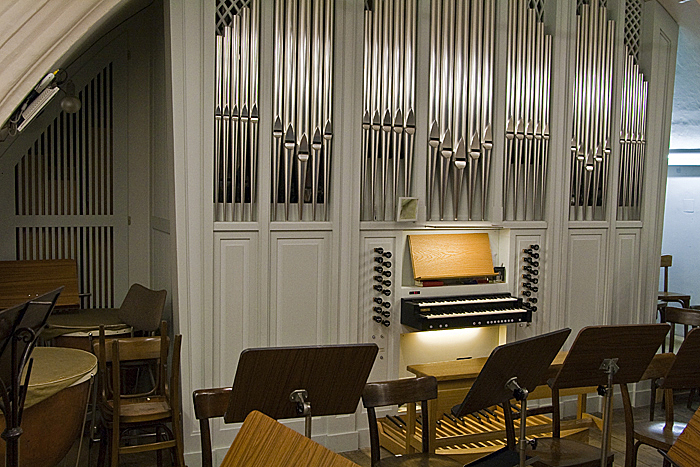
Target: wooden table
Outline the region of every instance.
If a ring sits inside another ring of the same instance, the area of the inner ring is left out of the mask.
[[[677,302],[681,304],[683,308],[690,308],[691,295],[689,295],[671,292],[658,291],[658,300],[666,302]]]
[[[75,348],[91,352],[93,340],[97,340],[100,325],[105,325],[105,336],[116,337],[128,337],[134,331],[132,327],[122,322],[118,315],[119,308],[103,308],[99,309],[76,309],[49,316],[46,326],[39,337],[45,341],[52,341],[54,346]]]
[[[410,365],[407,367],[408,371],[418,376],[435,376],[438,382],[438,399],[429,402],[430,417],[434,420],[439,419],[438,414],[449,413],[452,407],[462,402],[467,393],[479,374],[488,357]],[[547,380],[556,376],[568,352],[560,352],[552,363],[541,385],[529,394],[528,400],[551,398],[551,391],[546,384]],[[596,391],[596,387],[587,387],[561,390],[559,396],[578,395],[577,420],[588,418],[599,424],[600,420],[586,413],[586,395]],[[654,357],[650,366],[658,370],[658,365],[667,365],[671,362],[665,355],[660,354]],[[433,453],[436,446],[436,426],[432,425],[430,429],[430,448]]]

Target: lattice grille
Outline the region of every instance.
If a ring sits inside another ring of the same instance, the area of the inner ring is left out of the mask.
[[[607,0],[577,0],[577,14],[580,14],[580,9],[581,5],[587,4],[588,5],[596,5],[607,8]]]
[[[224,35],[224,26],[230,26],[235,15],[238,14],[241,9],[249,5],[251,0],[217,0],[216,11],[216,26],[217,34]]]
[[[642,6],[643,8],[642,0],[626,0],[624,38],[625,44],[637,63],[639,59],[641,36]]]
[[[530,0],[529,8],[533,9],[536,13],[536,18],[538,22],[540,22],[544,21],[544,8],[545,0]]]
[[[60,113],[33,142],[15,166],[15,213],[18,218],[16,230],[16,255],[18,260],[33,259],[57,259],[70,258],[77,260],[82,291],[91,294],[86,305],[90,307],[114,307],[114,235],[111,217],[114,213],[113,184],[114,175],[113,132],[113,67],[110,63],[77,94],[83,106],[77,114]],[[61,218],[56,216],[73,216],[70,226],[58,225]]]

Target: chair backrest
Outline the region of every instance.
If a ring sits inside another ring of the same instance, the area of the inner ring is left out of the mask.
[[[664,389],[684,389],[700,387],[700,355],[700,329],[691,329],[679,349],[672,364],[663,378],[662,383],[658,386]],[[700,311],[695,313],[700,315]]]
[[[180,421],[180,406],[179,387],[180,375],[181,335],[176,335],[174,339],[171,368],[169,373],[170,379],[166,385],[167,373],[167,354],[169,338],[165,337],[156,337],[116,339],[112,340],[113,369],[112,374],[112,388],[121,388],[121,379],[120,363],[128,361],[151,359],[160,352],[159,360],[161,369],[157,380],[161,383],[155,394],[166,396],[172,411],[172,419],[174,424]],[[115,394],[112,401],[115,418],[119,414],[121,403],[123,399],[135,397],[131,394]],[[160,350],[153,348],[153,340],[159,340],[159,344],[166,343],[160,346]]]
[[[665,309],[665,321],[671,324],[669,347],[670,352],[674,352],[675,336],[675,324],[680,324],[690,326],[700,326],[700,310],[685,308],[681,308],[666,306]]]
[[[203,389],[193,391],[193,397],[195,417],[200,421],[200,432],[202,455],[202,467],[212,467],[213,463],[212,454],[211,437],[209,419],[223,417],[227,409],[232,391],[232,387]]]
[[[372,465],[378,464],[380,457],[379,438],[377,421],[375,408],[409,403],[409,410],[415,410],[415,403],[420,402],[421,408],[421,415],[423,427],[422,432],[422,444],[423,452],[428,452],[429,430],[430,424],[436,422],[428,418],[427,401],[437,398],[437,379],[431,375],[426,377],[411,378],[366,384],[362,397],[363,404],[368,413],[371,451],[371,459]],[[413,427],[407,427],[407,452],[410,452],[410,440],[414,437]]]
[[[679,467],[694,467],[700,465],[700,409],[698,409],[691,418],[686,427],[676,440],[667,454],[667,458],[674,464]]]
[[[668,268],[672,266],[672,255],[661,255],[660,260],[660,267],[664,269],[664,280],[663,291],[668,293]]]
[[[98,378],[97,382],[98,396],[104,401],[118,399],[119,391],[121,385],[120,362],[143,361],[154,361],[156,370],[154,375],[155,385],[142,392],[126,395],[122,394],[123,397],[138,397],[146,395],[165,395],[166,391],[167,371],[167,364],[169,349],[169,339],[167,335],[167,324],[164,320],[161,324],[161,336],[149,337],[134,337],[118,339],[105,339],[104,326],[100,326],[99,339],[93,343],[93,351],[98,357]],[[175,355],[173,354],[173,369],[175,366]]]
[[[138,284],[133,284],[130,288],[118,312],[119,319],[135,329],[133,330],[149,332],[158,330],[161,321],[167,295],[167,290],[153,290]]]

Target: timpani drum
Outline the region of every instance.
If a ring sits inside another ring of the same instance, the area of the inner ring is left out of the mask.
[[[119,319],[118,313],[119,309],[111,308],[101,309],[81,309],[51,315],[41,336],[44,341],[52,341],[52,346],[69,347],[92,352],[92,342],[98,338],[100,325],[105,326],[105,335],[109,337],[130,337],[133,329]]]
[[[21,427],[23,432],[19,439],[20,466],[55,466],[63,459],[81,434],[91,387],[92,379],[97,370],[97,358],[92,354],[78,349],[55,347],[35,347],[31,356],[34,361],[25,403]],[[0,441],[0,466],[5,464],[5,443]],[[0,414],[0,431],[5,429],[4,418]]]

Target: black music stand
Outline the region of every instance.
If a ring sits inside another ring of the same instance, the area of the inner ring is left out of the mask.
[[[32,363],[29,359],[38,337],[55,305],[59,295],[64,287],[60,288],[17,306],[4,311],[0,316],[0,408],[5,416],[6,427],[1,436],[6,442],[5,465],[14,467],[19,465],[19,438],[22,433],[21,425],[22,413],[30,376]],[[26,366],[26,374],[22,384],[22,375]]]
[[[227,409],[224,418],[225,423],[242,422],[251,411],[257,410],[275,419],[305,417],[305,435],[311,438],[311,416],[351,414],[355,412],[378,351],[376,344],[350,344],[343,345],[258,348],[244,350],[240,356]]]
[[[469,464],[481,467],[510,467],[517,465],[523,466],[532,463],[534,459],[527,460],[525,454],[527,402],[528,393],[545,382],[548,369],[570,333],[570,329],[566,328],[561,330],[499,346],[493,350],[462,403],[452,408],[452,415],[459,417],[496,405],[503,405],[509,446]],[[519,453],[512,452],[514,436],[510,403],[511,397],[521,401],[521,411]]]
[[[644,324],[642,325],[595,326],[584,328],[579,332],[558,373],[549,383],[553,398],[557,397],[561,389],[597,386],[599,395],[604,397],[602,441],[601,442],[601,467],[606,467],[609,450],[608,436],[612,411],[612,389],[614,384],[627,384],[639,381],[659,348],[662,344],[669,329],[669,324]],[[556,412],[553,416],[554,432],[559,432],[560,415]],[[551,449],[559,451],[561,447],[549,445]],[[537,446],[546,445],[541,438]]]

